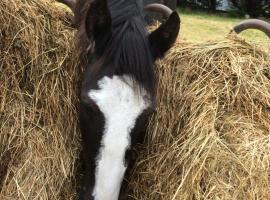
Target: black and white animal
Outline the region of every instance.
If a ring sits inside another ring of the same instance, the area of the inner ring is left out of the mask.
[[[82,83],[80,101],[80,122],[83,146],[84,166],[85,170],[84,177],[82,200],[118,200],[123,179],[130,162],[130,152],[135,144],[143,140],[148,118],[155,108],[157,81],[154,66],[155,60],[164,56],[165,52],[170,49],[177,38],[180,26],[180,19],[177,12],[172,12],[163,6],[155,6],[151,8],[157,11],[162,10],[168,15],[168,19],[155,30],[151,33],[148,32],[144,18],[144,10],[142,0],[89,0],[91,1],[77,2],[81,5],[85,4],[86,8],[80,11],[76,11],[76,2],[70,1],[66,2],[75,12],[75,17],[81,13],[86,17],[79,23],[84,22],[84,29],[87,37],[93,39],[95,47],[85,71]]]
[[[160,5],[147,5],[147,9],[158,11],[163,11],[168,18],[161,26],[151,33],[147,31],[144,19],[144,10],[142,0],[76,0],[58,0],[69,6],[75,12],[74,23],[78,29],[80,45],[87,48],[89,44],[83,44],[83,41],[89,42],[91,37],[95,44],[94,52],[87,66],[82,83],[80,103],[80,119],[85,170],[83,186],[84,190],[81,196],[81,200],[117,200],[125,173],[130,163],[130,152],[134,145],[143,140],[148,117],[155,108],[157,82],[154,67],[154,63],[157,58],[161,58],[176,40],[180,26],[180,20],[178,14]],[[256,20],[249,20],[235,26],[234,30],[238,33],[249,28],[254,28],[262,30],[270,36],[269,24]]]

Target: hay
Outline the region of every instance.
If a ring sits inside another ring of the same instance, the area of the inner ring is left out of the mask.
[[[270,55],[241,40],[232,36],[226,40],[217,42],[210,42],[206,44],[188,44],[178,43],[167,56],[165,60],[160,62],[158,69],[160,77],[157,115],[153,116],[149,126],[149,132],[145,147],[141,150],[137,165],[130,182],[130,199],[149,200],[228,199],[270,199],[270,193],[270,138],[269,134],[270,122]]]
[[[269,135],[270,123],[270,56],[259,48],[232,36],[221,41],[202,44],[190,44],[179,42],[168,54],[165,60],[158,62],[159,84],[157,113],[151,119],[146,143],[141,147],[137,164],[130,180],[129,189],[129,199],[146,200],[230,199],[270,199],[269,179],[270,175],[270,139]],[[50,1],[40,0],[1,0],[0,5],[0,88],[0,199],[30,199],[75,199],[76,182],[75,178],[76,166],[79,149],[76,111],[77,103],[77,85],[81,71],[76,60],[72,59],[71,53],[73,32],[69,27],[68,16],[63,10]]]
[[[71,59],[71,49],[70,42],[73,36],[72,31],[69,27],[65,12],[50,1],[24,0],[1,0],[0,5],[0,110],[0,196],[0,200],[47,199],[67,199],[71,198],[75,192],[73,178],[75,162],[78,152],[78,145],[76,111],[76,95],[75,91],[79,74],[79,70],[73,63]]]

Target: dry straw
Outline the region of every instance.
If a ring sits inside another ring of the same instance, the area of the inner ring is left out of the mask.
[[[59,199],[67,195],[70,199],[75,192],[72,181],[74,172],[75,160],[78,153],[78,132],[76,114],[76,88],[79,75],[79,70],[72,62],[70,42],[73,36],[64,12],[51,1],[25,0],[0,0],[0,7],[0,133],[0,200],[51,199]]]
[[[160,75],[158,106],[157,112],[150,122],[148,137],[145,146],[142,150],[130,184],[131,199],[145,200],[224,199],[229,200],[270,199],[270,168],[269,164],[270,158],[270,138],[269,134],[270,124],[270,55],[239,39],[232,35],[223,41],[211,42],[204,44],[188,44],[178,43],[162,62],[158,65],[159,77]]]
[[[269,179],[270,175],[270,139],[269,135],[270,125],[270,56],[262,49],[239,39],[233,35],[223,41],[198,44],[177,43],[164,60],[158,62],[159,83],[157,112],[151,119],[145,144],[141,147],[138,153],[139,157],[130,181],[129,190],[129,199],[146,200],[230,199],[270,199]],[[71,53],[73,32],[69,27],[67,14],[53,2],[41,0],[1,0],[0,5],[0,144],[0,200],[18,200],[75,199],[75,175],[79,146],[79,134],[77,122],[77,88],[81,71]]]

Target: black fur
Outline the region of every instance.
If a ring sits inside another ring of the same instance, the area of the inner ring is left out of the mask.
[[[100,148],[100,144],[102,137],[102,132],[105,124],[104,117],[102,113],[99,109],[94,103],[92,104],[81,102],[80,109],[80,123],[82,136],[83,148],[83,152],[82,152],[84,163],[83,161],[84,175],[82,189],[81,199],[87,200],[91,195],[95,181],[95,170],[96,166],[95,164],[95,160],[98,154]]]
[[[130,75],[136,81],[147,91],[151,94],[155,95],[155,89],[156,81],[153,66],[154,61],[151,53],[148,38],[148,34],[142,11],[142,6],[140,6],[139,1],[133,0],[113,0],[108,2],[112,19],[108,20],[104,19],[104,16],[109,16],[107,9],[100,10],[96,15],[94,11],[97,9],[96,2],[92,8],[91,4],[87,17],[86,23],[86,28],[89,37],[93,37],[95,41],[95,52],[104,62],[105,65],[111,63],[115,74],[119,75],[126,74]],[[101,20],[97,20],[99,13],[103,13]],[[97,21],[100,21],[98,28],[92,28],[96,26]],[[111,20],[111,26],[109,26]]]

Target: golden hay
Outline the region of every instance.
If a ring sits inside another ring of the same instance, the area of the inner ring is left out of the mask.
[[[129,187],[131,199],[146,200],[221,199],[235,199],[239,200],[256,199],[270,199],[270,135],[270,55],[232,36],[223,41],[195,45],[178,43],[158,67],[160,79],[159,84],[159,93],[157,114],[153,116],[149,126],[149,131],[146,146],[142,150]]]
[[[179,42],[168,54],[166,59],[158,63],[159,84],[157,113],[152,117],[146,142],[139,151],[139,158],[129,184],[130,199],[145,200],[234,199],[270,199],[270,136],[270,56],[262,50],[235,37],[231,36],[223,41],[211,42],[204,44],[190,44]],[[75,199],[75,182],[76,161],[79,150],[78,128],[76,115],[77,99],[77,86],[81,71],[71,54],[73,32],[69,25],[66,13],[49,0],[0,0],[0,105],[0,199],[28,200],[37,199]]]
[[[28,199],[58,199],[62,196],[69,195],[63,199],[71,198],[75,191],[72,181],[74,172],[75,160],[78,153],[78,145],[76,111],[76,87],[79,74],[79,69],[71,62],[71,50],[70,41],[73,35],[64,12],[49,1],[25,0],[1,0],[0,5],[0,110],[0,118],[1,122],[0,131],[0,200],[11,199],[17,200]]]

